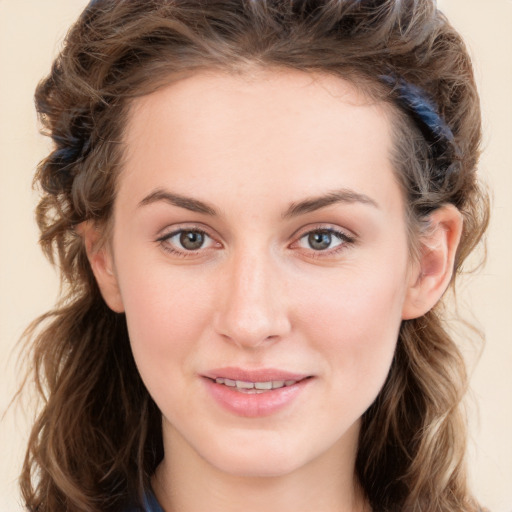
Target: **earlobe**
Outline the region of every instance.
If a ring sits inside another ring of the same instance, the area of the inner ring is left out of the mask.
[[[107,244],[101,242],[101,233],[92,221],[85,221],[78,225],[75,230],[82,238],[90,265],[97,282],[98,286],[105,301],[112,310],[118,313],[124,312],[124,308],[113,263],[112,251]]]
[[[429,224],[427,229],[420,237],[420,256],[412,275],[411,280],[404,303],[402,314],[402,319],[412,319],[422,316],[435,306],[442,296],[450,283],[453,273],[455,257],[461,234],[463,221],[460,211],[454,205],[445,205],[434,211],[429,217]]]

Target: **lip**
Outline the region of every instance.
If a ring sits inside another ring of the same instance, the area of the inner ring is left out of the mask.
[[[270,368],[251,370],[232,367],[228,367],[211,370],[201,376],[207,390],[216,403],[229,412],[238,416],[250,418],[264,417],[275,414],[291,405],[313,380],[311,375],[294,373],[278,369]],[[214,381],[219,378],[252,382],[285,381],[296,381],[294,384],[256,394],[248,394]]]

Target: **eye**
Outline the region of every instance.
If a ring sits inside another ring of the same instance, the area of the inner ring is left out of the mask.
[[[216,243],[207,233],[199,229],[180,229],[174,231],[159,238],[158,240],[166,250],[172,253],[191,253],[196,252],[202,249],[207,249],[213,247]]]
[[[184,249],[191,250],[197,250],[201,248],[205,242],[205,234],[201,232],[193,231],[183,231],[179,234],[172,238],[179,237],[179,242]]]
[[[319,252],[323,251],[328,252],[341,246],[353,242],[352,238],[341,232],[333,229],[319,229],[317,230],[311,231],[301,236],[298,241],[298,246],[305,249],[308,249]]]

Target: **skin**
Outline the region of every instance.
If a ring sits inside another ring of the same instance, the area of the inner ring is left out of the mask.
[[[135,100],[125,135],[125,159],[115,203],[112,238],[109,246],[97,247],[93,226],[85,226],[83,231],[91,263],[104,297],[112,310],[125,311],[134,355],[142,379],[162,412],[165,457],[152,482],[165,511],[230,510],[359,511],[366,507],[354,474],[360,419],[384,384],[393,356],[402,319],[422,315],[438,301],[449,280],[461,224],[460,214],[452,207],[441,208],[432,216],[428,239],[421,241],[420,259],[411,261],[402,195],[390,161],[392,136],[390,108],[368,100],[349,83],[337,78],[292,71],[260,70],[247,74],[201,73]],[[221,407],[206,390],[202,374],[225,365],[249,369],[276,368],[313,377],[293,401],[272,415],[253,418],[241,417]],[[204,231],[204,245],[192,252],[180,245],[180,233]],[[339,194],[336,201],[317,202],[301,209],[297,204],[334,193]],[[327,248],[312,248],[310,233],[322,235]],[[208,208],[198,211],[196,202],[177,200],[177,195],[207,204]]]

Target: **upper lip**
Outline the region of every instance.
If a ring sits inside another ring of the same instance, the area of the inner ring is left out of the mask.
[[[235,367],[225,367],[210,370],[202,374],[203,376],[214,380],[220,378],[230,379],[235,381],[254,382],[283,381],[299,381],[311,376],[307,374],[301,374],[273,368],[250,369],[246,369]]]

